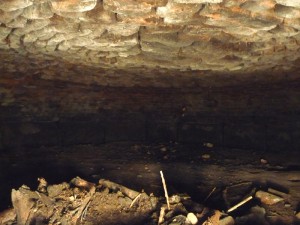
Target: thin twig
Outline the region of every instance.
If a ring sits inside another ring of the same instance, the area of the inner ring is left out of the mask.
[[[204,202],[205,203],[216,189],[216,188],[215,186],[205,199]]]
[[[102,179],[100,180],[99,181],[99,185],[110,189],[117,192],[118,191],[122,192],[123,194],[127,196],[132,200],[136,198],[140,193],[138,192],[121,185],[108,180]]]
[[[131,208],[137,200],[141,195],[141,193],[138,195],[137,195],[130,205],[129,209],[130,208]]]
[[[227,213],[231,212],[235,210],[249,201],[253,198],[253,196],[249,196],[249,197],[245,199],[239,203],[227,210]]]
[[[85,219],[87,212],[89,206],[91,202],[91,199],[86,206],[81,216],[81,221],[82,223],[83,219]]]
[[[165,212],[165,207],[161,207],[160,212],[158,223],[158,225],[163,223],[164,222]]]
[[[78,208],[75,212],[75,214],[72,218],[72,223],[70,224],[76,224],[79,218],[82,218],[82,215],[87,206],[90,202],[92,198],[96,191],[96,190],[95,186],[93,186],[87,195],[87,197],[82,201],[82,205],[79,207]]]
[[[164,190],[167,203],[168,210],[170,210],[169,198],[167,190],[166,184],[163,173],[164,172],[160,171],[162,181]]]

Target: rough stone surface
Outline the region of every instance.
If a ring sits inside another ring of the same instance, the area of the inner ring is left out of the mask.
[[[4,59],[6,54],[24,56],[30,52],[32,57],[43,61],[56,59],[76,64],[80,58],[80,64],[95,68],[102,68],[125,69],[129,71],[146,68],[150,71],[158,67],[162,69],[173,69],[181,71],[209,71],[213,73],[217,72],[238,71],[242,73],[255,73],[265,71],[272,73],[278,70],[285,71],[293,71],[298,68],[298,58],[300,20],[299,1],[271,0],[257,1],[187,0],[149,1],[106,0],[102,2],[94,0],[77,1],[63,0],[44,1],[40,2],[20,0],[9,1],[5,0],[0,2],[0,20],[2,28],[11,28],[10,32],[2,34],[0,49],[11,49],[0,54]],[[3,69],[17,67],[13,63],[4,62]],[[20,62],[26,67],[25,62]]]
[[[92,10],[96,5],[97,4],[97,0],[56,0],[52,0],[51,2],[52,8],[54,12],[83,12]]]
[[[300,1],[298,0],[276,0],[277,3],[280,4],[288,6],[296,7],[300,7]]]
[[[32,5],[33,4],[32,0],[4,0],[0,2],[0,9],[7,12],[15,11],[16,10],[25,8]]]

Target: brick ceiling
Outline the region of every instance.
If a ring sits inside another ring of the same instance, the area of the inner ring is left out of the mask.
[[[136,85],[183,85],[180,77],[190,76],[194,79],[202,79],[211,74],[216,74],[221,77],[229,77],[236,74],[237,79],[248,74],[255,75],[255,79],[273,78],[274,74],[278,77],[297,76],[295,71],[299,70],[300,8],[300,1],[295,0],[134,0],[3,0],[0,3],[0,43],[1,71],[10,74],[17,76],[21,74],[35,74],[44,79],[54,79],[86,83],[92,83],[129,86]],[[169,80],[169,76],[178,76],[179,82]]]

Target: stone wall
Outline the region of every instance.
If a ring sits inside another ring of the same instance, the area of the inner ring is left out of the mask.
[[[165,119],[148,115],[135,113],[136,114],[123,114],[123,118],[107,116],[93,120],[87,118],[78,120],[46,121],[38,121],[24,122],[8,121],[2,122],[0,126],[1,134],[1,147],[3,150],[24,147],[59,146],[68,146],[84,144],[100,145],[106,143],[127,141],[131,142],[156,143],[176,142],[188,144],[198,144],[201,146],[205,143],[211,143],[218,147],[222,147],[248,149],[255,149],[268,151],[281,150],[297,150],[300,146],[299,133],[300,127],[300,116],[288,117],[244,117],[233,116],[225,118],[212,116],[210,117],[204,116],[196,118],[191,117],[172,119]]]
[[[55,93],[50,99],[46,89],[39,89],[43,86],[25,89],[18,98],[23,100],[12,106],[1,106],[1,145],[3,149],[8,148],[50,146],[65,146],[83,144],[90,144],[97,145],[110,142],[128,141],[135,142],[165,142],[196,143],[202,145],[207,142],[219,147],[224,147],[248,149],[275,150],[296,149],[300,148],[299,135],[300,90],[296,81],[292,84],[288,83],[258,85],[249,85],[230,87],[204,87],[196,89],[151,88],[142,88],[110,87],[76,85],[70,84],[63,86],[56,83]]]

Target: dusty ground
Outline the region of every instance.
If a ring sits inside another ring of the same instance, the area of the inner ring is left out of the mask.
[[[148,195],[153,192],[155,196],[164,196],[159,170],[163,170],[166,178],[170,195],[185,193],[189,195],[194,202],[212,210],[226,211],[249,195],[255,196],[253,200],[231,213],[235,220],[236,224],[251,224],[251,218],[257,224],[297,224],[295,214],[299,212],[300,194],[300,165],[298,152],[268,152],[232,149],[223,149],[207,146],[184,146],[173,143],[154,145],[148,145],[128,143],[118,143],[94,147],[90,146],[58,147],[34,149],[24,149],[13,152],[2,152],[0,159],[0,177],[2,181],[1,190],[2,209],[9,208],[11,188],[17,189],[26,183],[33,191],[37,188],[37,177],[45,177],[49,184],[53,184],[71,180],[71,178],[78,176],[97,184],[100,179],[108,179],[140,192],[144,190]],[[155,209],[143,204],[138,204],[137,208],[128,208],[132,201],[119,193],[105,188],[98,188],[89,204],[83,224],[157,224],[161,201]],[[258,190],[267,191],[272,188],[284,195],[284,200],[273,205],[262,203],[260,198],[255,197]],[[191,211],[198,216],[201,225],[208,217],[199,216],[202,212]],[[264,214],[263,220],[259,222],[260,214]],[[87,190],[83,190],[83,196],[86,196]],[[71,192],[65,196],[71,197]]]

